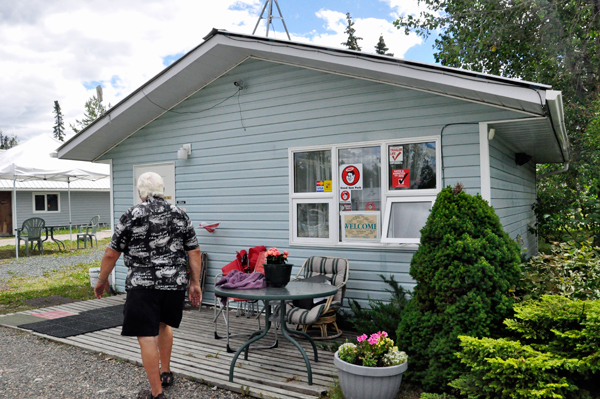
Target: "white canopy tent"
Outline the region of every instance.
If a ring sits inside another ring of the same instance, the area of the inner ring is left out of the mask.
[[[95,180],[106,178],[110,175],[110,165],[60,159],[55,157],[55,150],[64,143],[48,135],[42,134],[4,152],[0,156],[0,179],[13,179],[13,225],[18,228],[16,202],[16,180],[46,180],[67,182],[68,188],[69,218],[69,225],[70,231],[72,226],[71,213],[70,182],[77,180]],[[17,256],[19,244],[16,236]]]

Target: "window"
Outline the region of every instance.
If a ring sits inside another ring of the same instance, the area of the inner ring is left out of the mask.
[[[325,245],[351,245],[382,246],[394,244],[414,244],[420,242],[420,231],[429,215],[429,211],[441,186],[438,137],[428,138],[347,144],[290,150],[290,240],[292,244]]]
[[[33,212],[60,212],[60,193],[33,193]]]

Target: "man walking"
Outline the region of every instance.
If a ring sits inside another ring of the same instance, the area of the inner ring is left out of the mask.
[[[186,287],[188,287],[189,298],[193,306],[199,306],[202,296],[199,281],[201,266],[201,254],[192,224],[185,212],[164,200],[164,181],[157,173],[149,172],[139,176],[137,187],[142,203],[127,210],[120,219],[103,257],[98,281],[94,289],[96,297],[100,299],[109,286],[108,278],[121,254],[124,253],[124,262],[128,270],[126,281],[127,300],[125,304],[122,336],[137,336],[140,347],[142,360],[152,391],[140,391],[138,399],[166,399],[162,388],[173,384],[173,375],[170,369],[170,361],[173,342],[172,327],[178,328],[181,321]],[[186,254],[189,261],[189,288],[188,281]]]

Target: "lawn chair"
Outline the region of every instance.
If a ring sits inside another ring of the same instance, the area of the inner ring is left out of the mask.
[[[98,245],[97,241],[97,237],[96,235],[100,216],[98,215],[92,218],[88,224],[82,225],[79,228],[77,236],[77,247],[79,250],[79,241],[83,238],[84,247],[86,249],[88,237],[90,241],[90,246],[93,247],[93,243],[92,239],[95,239],[96,243],[96,247]]]
[[[42,232],[45,231],[45,221],[40,218],[34,217],[24,221],[21,229],[17,231],[18,240],[17,251],[17,256],[19,249],[21,239],[25,242],[26,256],[30,255],[29,254],[29,247],[31,246],[32,250],[34,250],[34,243],[36,244],[38,249],[43,255],[43,245]]]
[[[329,297],[316,302],[311,300],[307,303],[303,301],[296,301],[287,303],[286,317],[289,324],[296,324],[305,334],[311,326],[320,329],[320,335],[312,339],[331,339],[336,338],[342,335],[342,331],[338,327],[336,321],[337,312],[342,306],[349,274],[349,263],[347,259],[342,258],[314,256],[307,259],[298,274],[293,280],[309,279],[315,282],[322,282],[326,279],[328,283],[338,286],[337,293]],[[328,335],[328,325],[334,328],[333,335]]]
[[[215,296],[214,311],[214,335],[215,339],[227,339],[226,349],[229,354],[235,352],[230,346],[229,339],[231,338],[251,335],[251,333],[246,333],[232,334],[231,331],[229,318],[230,310],[232,304],[236,304],[236,317],[243,315],[249,318],[251,317],[256,318],[258,325],[258,330],[262,330],[260,317],[265,309],[260,309],[258,301],[252,301],[244,299],[234,298],[227,298],[223,302],[221,298]],[[249,261],[245,250],[238,252],[235,260],[222,268],[222,273],[215,276],[215,285],[224,276],[234,270],[247,273],[264,273],[264,269],[263,264],[266,260],[266,247],[261,246],[250,249],[251,256]],[[218,322],[221,315],[225,325],[225,331],[224,335],[219,335],[218,330]],[[255,349],[276,348],[278,343],[276,330],[274,344],[270,346],[260,347],[252,347]],[[258,248],[258,255],[254,255]]]

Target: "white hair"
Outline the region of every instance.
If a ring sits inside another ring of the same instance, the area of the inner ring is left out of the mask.
[[[152,196],[157,197],[164,197],[164,182],[161,176],[153,172],[146,172],[139,176],[137,184],[137,187],[140,197],[143,201]]]

